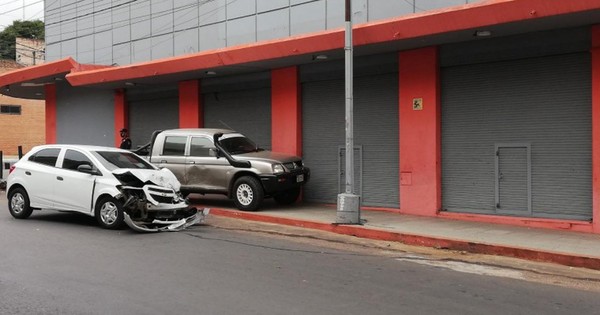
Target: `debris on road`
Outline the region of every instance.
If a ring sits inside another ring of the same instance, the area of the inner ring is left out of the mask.
[[[203,222],[210,211],[209,207],[201,210],[196,210],[196,213],[186,218],[175,220],[162,220],[154,219],[151,223],[140,221],[133,221],[127,212],[124,213],[124,221],[130,228],[137,232],[147,232],[176,231],[181,231],[191,226],[199,224]]]

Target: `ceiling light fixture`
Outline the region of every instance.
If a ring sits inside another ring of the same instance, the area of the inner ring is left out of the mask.
[[[313,55],[312,59],[315,61],[327,60],[328,58],[328,56],[324,54],[321,54],[317,55]]]
[[[208,75],[215,75],[218,74],[214,71],[205,71],[205,74]]]
[[[477,30],[474,34],[475,37],[488,37],[492,35],[492,32],[488,30]]]

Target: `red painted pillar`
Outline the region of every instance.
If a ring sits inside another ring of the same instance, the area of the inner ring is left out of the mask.
[[[203,117],[203,112],[201,94],[201,86],[199,80],[191,80],[187,81],[183,81],[179,82],[179,128],[199,128],[203,127],[204,118]]]
[[[56,112],[57,108],[56,95],[56,84],[47,84],[44,86],[45,90],[45,136],[46,144],[55,144],[57,140],[56,133]]]
[[[438,52],[437,47],[429,47],[399,53],[399,118],[400,160],[400,205],[403,213],[432,216],[436,215],[441,207],[441,168],[440,99]]]
[[[271,79],[272,117],[272,150],[275,151],[302,156],[302,144],[301,91],[299,77],[298,67],[290,67],[286,68],[273,70],[271,74]]]
[[[593,180],[592,184],[593,216],[593,233],[600,233],[600,25],[594,25],[592,28],[592,47],[591,51],[592,65],[592,166],[592,172]]]
[[[114,112],[115,142],[115,146],[119,147],[121,143],[121,139],[119,131],[123,128],[128,128],[128,106],[125,95],[125,91],[122,89],[116,89],[114,93]]]

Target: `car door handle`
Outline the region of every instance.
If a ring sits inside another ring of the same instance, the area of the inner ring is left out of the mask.
[[[186,164],[195,164],[195,162],[193,161],[189,162]]]
[[[31,175],[31,172],[27,171],[24,173],[27,175]]]
[[[63,181],[63,177],[59,176],[57,176],[57,180],[62,181]]]

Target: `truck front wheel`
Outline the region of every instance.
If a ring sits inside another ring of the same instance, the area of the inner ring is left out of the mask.
[[[253,211],[257,210],[264,197],[264,192],[261,184],[258,179],[250,176],[243,176],[236,180],[234,184],[233,191],[233,197],[236,207],[241,210],[246,211]]]

